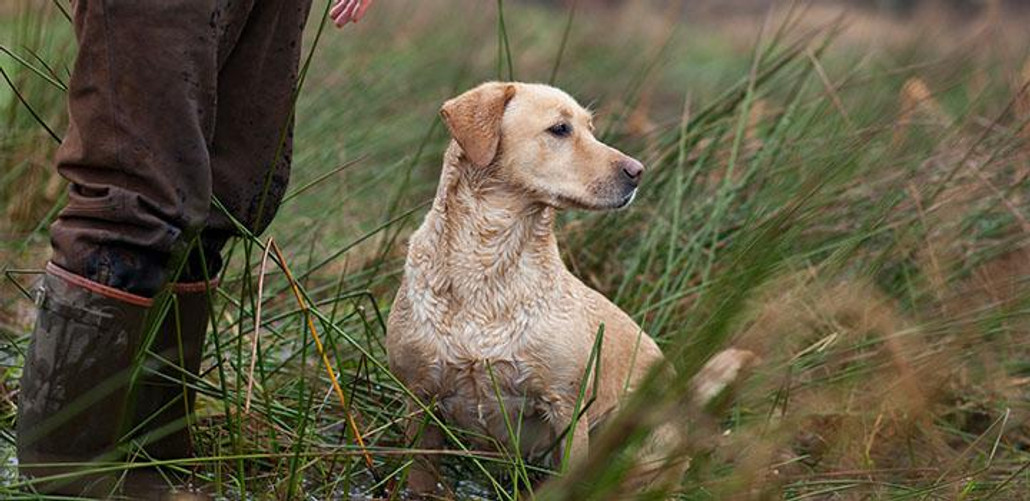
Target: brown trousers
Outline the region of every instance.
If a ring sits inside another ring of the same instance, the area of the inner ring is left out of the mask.
[[[50,229],[55,264],[96,282],[143,296],[153,296],[168,279],[201,280],[198,249],[202,248],[208,273],[215,274],[221,266],[219,251],[236,230],[229,217],[211,205],[215,196],[231,216],[256,234],[270,223],[287,185],[291,159],[293,106],[303,28],[310,9],[310,0],[78,0],[74,6],[74,23],[79,49],[68,91],[69,128],[56,156],[58,172],[70,182],[68,203]],[[168,277],[173,255],[183,255],[198,235],[202,244],[190,256],[185,277]]]

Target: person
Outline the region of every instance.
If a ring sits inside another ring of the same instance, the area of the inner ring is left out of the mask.
[[[25,359],[18,400],[16,445],[20,471],[34,480],[34,489],[51,494],[106,496],[116,487],[117,475],[91,474],[90,463],[127,460],[129,455],[158,460],[192,456],[188,424],[195,398],[192,379],[198,374],[208,323],[211,294],[222,266],[220,251],[241,225],[256,235],[268,226],[284,193],[290,170],[293,116],[303,29],[311,6],[311,0],[133,0],[115,1],[73,0],[75,34],[79,47],[68,90],[69,128],[56,154],[57,171],[68,180],[68,202],[50,227],[52,251],[37,297],[38,315]],[[329,15],[338,27],[362,19],[372,0],[335,0]]]

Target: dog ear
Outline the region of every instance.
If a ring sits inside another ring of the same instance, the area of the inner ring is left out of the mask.
[[[479,166],[489,165],[496,155],[500,139],[501,119],[507,104],[515,94],[515,86],[509,83],[489,82],[479,86],[445,102],[441,108],[440,113],[451,134],[473,164]]]

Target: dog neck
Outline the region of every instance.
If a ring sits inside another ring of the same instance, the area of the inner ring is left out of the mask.
[[[560,257],[553,229],[555,208],[529,200],[525,194],[493,179],[486,170],[469,164],[452,150],[448,151],[433,207],[419,232],[413,237],[412,246],[423,259],[415,261],[421,272],[433,275],[442,283],[447,283],[446,293],[464,304],[487,301],[506,302],[534,299],[556,289],[555,285],[565,269]]]

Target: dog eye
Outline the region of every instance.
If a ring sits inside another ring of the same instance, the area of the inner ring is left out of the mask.
[[[557,137],[568,137],[572,131],[572,127],[567,123],[563,122],[554,125],[547,129],[549,133]]]

